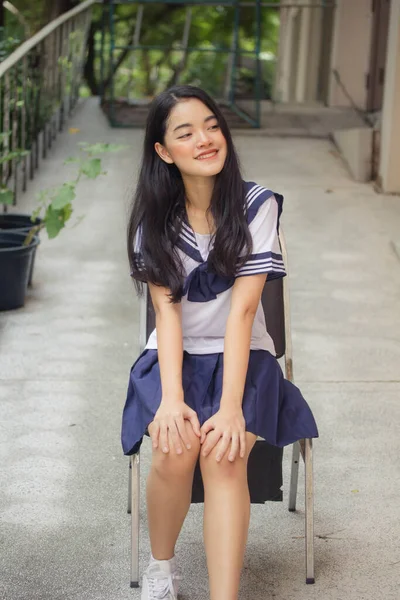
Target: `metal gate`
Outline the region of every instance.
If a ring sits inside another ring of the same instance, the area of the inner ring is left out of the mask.
[[[152,92],[157,93],[170,84],[185,82],[199,85],[211,93],[221,105],[234,125],[260,127],[261,73],[260,55],[261,45],[261,0],[251,2],[203,0],[178,0],[172,3],[158,0],[125,0],[104,1],[101,43],[101,79],[108,84],[102,88],[101,101],[112,126],[142,126],[148,103],[154,93],[149,96],[141,90],[137,79],[139,65],[145,70],[147,60],[150,77],[159,78],[158,85],[153,86]],[[211,9],[226,18],[225,29],[230,29],[222,44],[215,40],[206,40],[202,43],[197,43],[200,36],[195,31],[206,21]],[[119,45],[117,31],[120,12],[130,4],[136,8],[132,15],[131,38],[128,44]],[[164,39],[158,34],[164,24],[150,22],[156,6],[165,6],[181,28],[171,26],[172,36],[165,31]],[[245,47],[241,41],[242,19],[249,23],[249,10],[253,16],[253,31],[251,47],[247,38]],[[125,93],[121,96],[117,87],[116,80],[122,68],[126,72]],[[243,79],[239,74],[245,70],[251,71],[247,88],[243,92]],[[157,35],[149,42],[149,28],[155,28]]]
[[[122,127],[143,126],[149,103],[154,95],[176,83],[188,83],[198,85],[208,91],[222,107],[231,126],[260,128],[261,124],[261,109],[263,100],[273,103],[302,103],[324,101],[327,94],[334,2],[305,0],[272,1],[208,0],[178,0],[166,2],[159,0],[104,0],[100,49],[101,59],[101,103],[112,125]],[[211,18],[219,24],[220,37],[200,35],[199,31]],[[127,11],[131,12],[129,30],[123,37],[120,30],[122,21],[127,22]]]

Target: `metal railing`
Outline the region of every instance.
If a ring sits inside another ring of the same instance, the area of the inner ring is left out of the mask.
[[[97,0],[88,0],[51,22],[20,46],[0,64],[0,124],[2,133],[0,149],[0,156],[5,157],[11,152],[22,150],[28,152],[18,163],[16,158],[1,165],[1,183],[13,189],[15,204],[18,190],[18,181],[21,177],[22,190],[26,189],[28,177],[33,178],[35,170],[39,167],[40,158],[45,158],[52,143],[76,104],[79,94],[87,36],[91,20],[91,9]],[[19,176],[21,166],[23,171]]]

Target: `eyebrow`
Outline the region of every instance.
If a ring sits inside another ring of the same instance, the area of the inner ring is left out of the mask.
[[[186,123],[179,125],[172,131],[175,132],[183,128],[191,127],[194,126],[190,123]],[[206,117],[204,121],[205,124],[211,120],[216,119],[218,118],[214,115],[209,115],[211,116]]]

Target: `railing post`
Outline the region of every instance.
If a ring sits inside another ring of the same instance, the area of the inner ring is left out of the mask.
[[[58,131],[62,128],[67,113],[70,114],[78,99],[82,72],[86,40],[91,18],[91,8],[97,0],[86,0],[48,24],[39,32],[24,42],[9,56],[0,63],[0,103],[2,100],[2,131],[7,133],[2,141],[0,153],[4,157],[11,150],[21,149],[30,151],[30,156],[22,158],[22,190],[26,189],[28,173],[32,180],[35,169],[39,167],[40,153],[45,159]],[[19,189],[19,164],[15,158],[4,163],[0,168],[0,178],[3,185],[8,185],[11,179],[14,192],[14,203]],[[43,138],[42,148],[39,147],[39,135]]]
[[[18,120],[18,65],[16,65],[12,72],[12,87],[13,91],[12,98],[12,112],[11,135],[12,136],[11,143],[11,148],[14,152],[17,148]],[[14,204],[16,204],[18,189],[17,166],[17,160],[13,159],[11,166],[11,174],[13,178]]]
[[[9,106],[10,104],[10,74],[11,73],[7,72],[4,77],[4,81],[3,92],[4,96],[3,107],[3,127],[2,131],[6,134],[3,140],[3,157],[9,152],[10,146],[9,136],[10,122]],[[8,180],[9,174],[9,163],[5,162],[2,166],[2,184],[6,185]]]
[[[22,94],[21,99],[22,103],[21,110],[21,148],[27,148],[27,138],[26,133],[27,121],[26,117],[27,105],[27,56],[24,56],[22,60]],[[22,174],[23,178],[22,183],[22,190],[26,192],[27,178],[27,159],[26,155],[23,159],[23,170]]]

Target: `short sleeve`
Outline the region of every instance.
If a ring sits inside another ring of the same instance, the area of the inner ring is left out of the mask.
[[[250,206],[248,211],[249,229],[252,237],[253,245],[252,253],[246,262],[237,272],[237,277],[251,275],[268,273],[268,280],[283,277],[286,275],[278,236],[279,220],[282,209],[283,197],[268,190],[264,190],[257,198],[256,202],[258,206],[255,213],[254,206]]]

